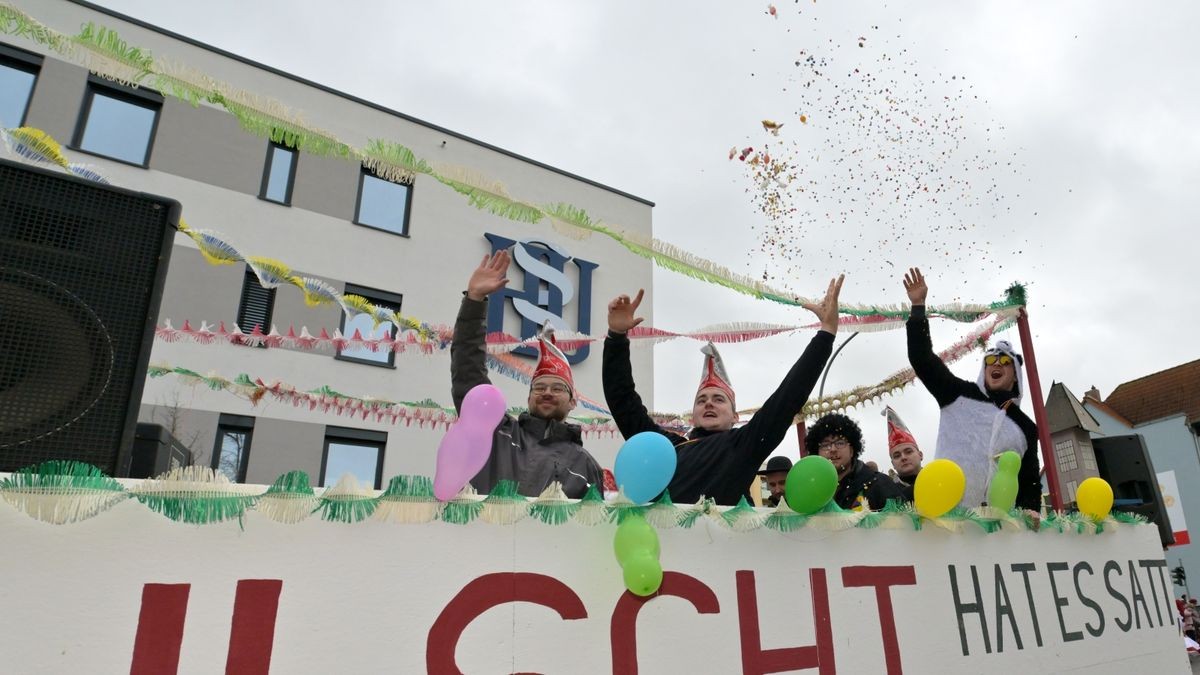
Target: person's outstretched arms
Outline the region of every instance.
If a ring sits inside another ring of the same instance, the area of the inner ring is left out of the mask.
[[[476,385],[489,383],[486,364],[486,320],[488,295],[504,287],[507,283],[506,273],[511,259],[507,251],[503,250],[485,257],[471,275],[456,320],[451,346],[451,374],[452,396],[456,411],[460,409],[463,398]]]
[[[784,378],[774,393],[769,397],[746,425],[739,430],[739,443],[755,455],[753,460],[756,465],[768,456],[779,444],[808,399],[832,351],[832,347],[839,323],[838,300],[844,278],[843,274],[830,282],[825,295],[820,302],[805,304],[805,308],[814,313],[820,321],[821,328]]]

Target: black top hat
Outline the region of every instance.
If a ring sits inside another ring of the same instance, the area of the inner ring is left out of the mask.
[[[773,456],[768,461],[764,469],[757,472],[758,475],[763,476],[770,473],[783,472],[789,472],[793,465],[791,460],[783,456]]]

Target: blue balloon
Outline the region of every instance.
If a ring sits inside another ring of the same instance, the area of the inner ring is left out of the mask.
[[[618,452],[614,465],[614,475],[618,488],[623,490],[626,496],[635,503],[645,503],[656,497],[667,487],[675,473],[677,460],[675,447],[665,436],[655,432],[643,432],[635,435],[626,441]]]

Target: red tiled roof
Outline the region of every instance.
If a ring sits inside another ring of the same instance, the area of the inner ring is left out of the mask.
[[[1102,401],[1089,395],[1085,395],[1083,402],[1086,405],[1091,405],[1128,428],[1134,426],[1122,415],[1110,406],[1106,404]]]
[[[1135,425],[1177,414],[1185,414],[1189,424],[1200,419],[1200,359],[1118,385],[1103,402]]]

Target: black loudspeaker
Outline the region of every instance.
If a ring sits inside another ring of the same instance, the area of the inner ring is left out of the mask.
[[[192,460],[192,452],[173,436],[167,429],[160,425],[147,423],[137,423],[135,433],[130,470],[128,474],[129,478],[152,478],[172,470],[190,465]]]
[[[0,159],[0,471],[10,471],[51,459],[85,461],[116,477],[128,474],[134,432],[167,266],[181,207],[176,202]]]
[[[1174,537],[1150,456],[1141,435],[1096,437],[1092,441],[1099,474],[1113,489],[1116,510],[1142,515],[1158,527],[1163,547],[1174,543]],[[1120,500],[1127,500],[1126,504],[1120,504]]]

